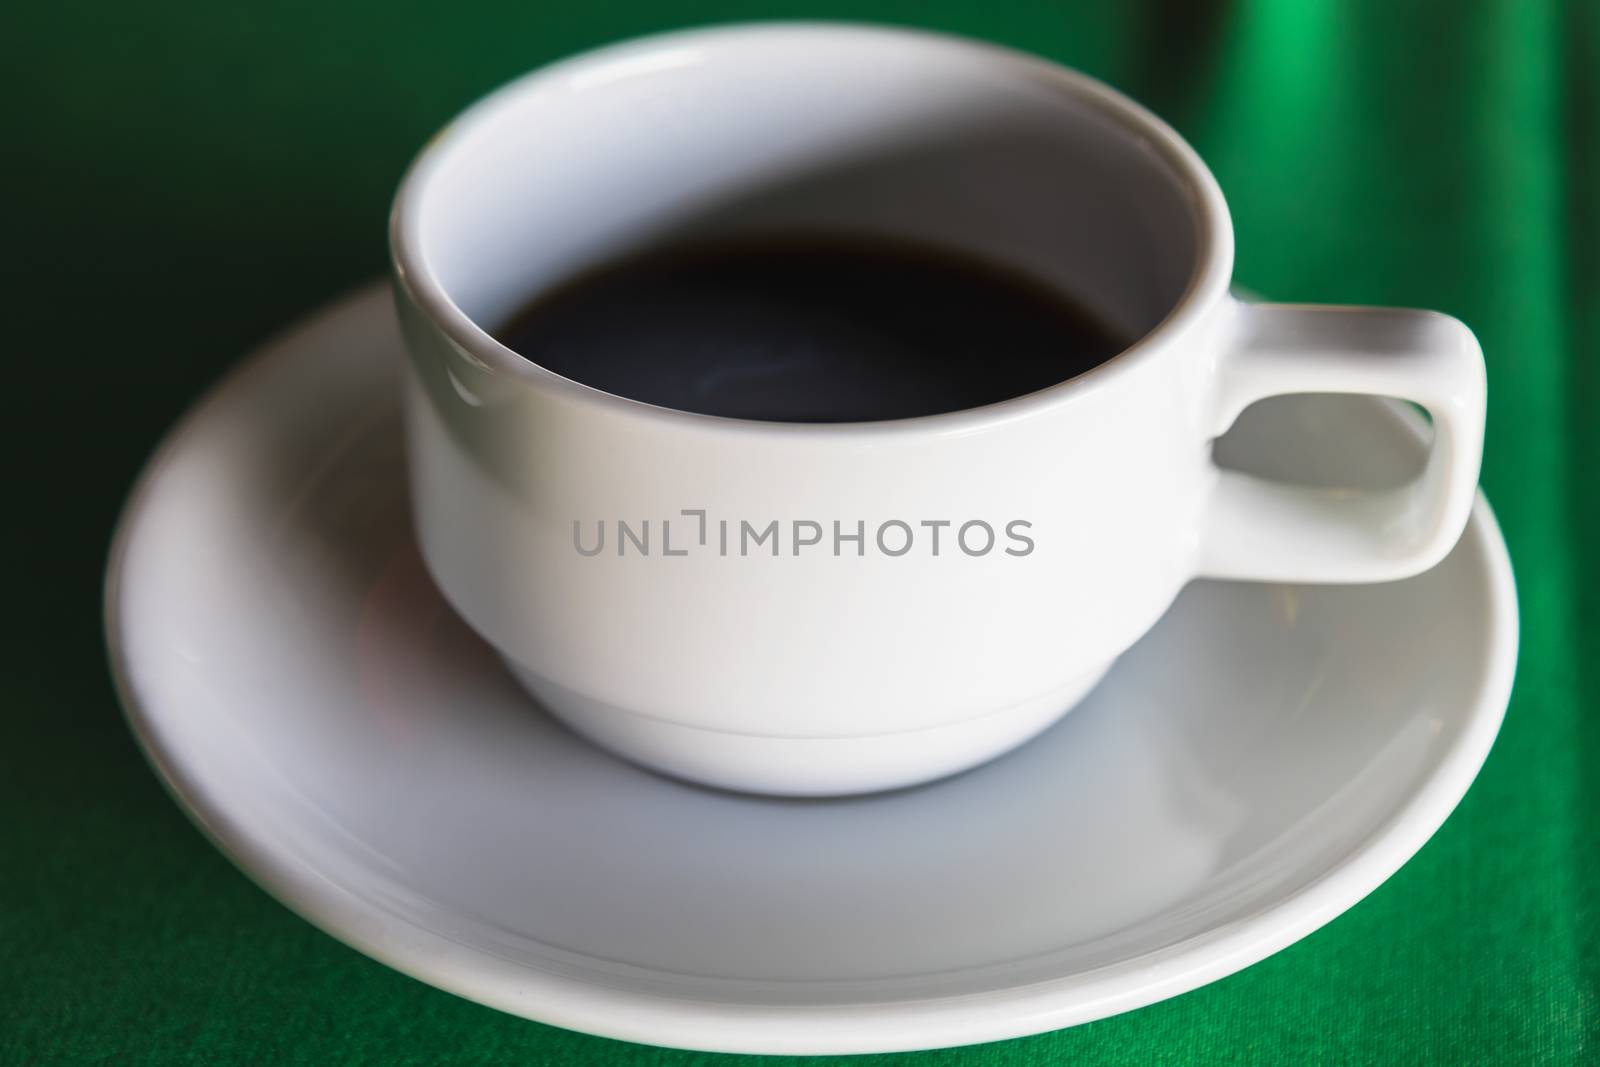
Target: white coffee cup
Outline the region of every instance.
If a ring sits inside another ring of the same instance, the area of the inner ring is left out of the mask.
[[[851,25],[772,24],[682,32],[611,47],[532,73],[473,106],[424,149],[400,188],[391,223],[397,302],[410,350],[407,416],[414,514],[423,555],[441,590],[548,710],[607,749],[673,775],[729,788],[800,796],[912,785],[979,764],[1035,735],[1075,704],[1195,577],[1301,582],[1374,582],[1410,576],[1439,562],[1464,529],[1478,474],[1486,397],[1481,351],[1462,323],[1436,312],[1242,304],[1229,294],[1234,242],[1227,207],[1211,173],[1171,128],[1097,81],[1022,54],[935,34]],[[593,389],[548,371],[501,345],[488,332],[531,296],[587,267],[667,240],[815,227],[888,235],[971,250],[1016,266],[1070,294],[1139,341],[1089,372],[1029,395],[964,411],[876,423],[774,424],[668,410]],[[1297,391],[1377,394],[1414,401],[1430,412],[1436,436],[1416,483],[1390,493],[1346,492],[1268,482],[1214,466],[1209,443],[1253,400]]]

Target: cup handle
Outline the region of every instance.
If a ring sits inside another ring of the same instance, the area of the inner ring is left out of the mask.
[[[1337,583],[1387,581],[1420,573],[1440,561],[1458,541],[1474,501],[1481,459],[1486,397],[1485,371],[1480,345],[1467,327],[1452,317],[1435,312],[1395,309],[1237,303],[1231,343],[1217,365],[1214,433],[1221,435],[1250,403],[1274,395],[1308,393],[1371,394],[1414,401],[1429,413],[1434,429],[1432,448],[1420,477],[1404,488],[1377,492],[1298,486],[1218,468],[1201,535],[1198,571],[1205,578]]]

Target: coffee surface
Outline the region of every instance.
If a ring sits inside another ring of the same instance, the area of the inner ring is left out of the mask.
[[[504,345],[557,374],[613,394],[660,406],[725,417],[794,422],[848,422],[896,419],[954,411],[1021,396],[1074,377],[1119,353],[1127,343],[1074,302],[1024,275],[964,254],[873,239],[797,236],[662,248],[611,263],[537,296],[495,333]]]

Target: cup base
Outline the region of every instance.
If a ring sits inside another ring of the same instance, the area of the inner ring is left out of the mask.
[[[699,728],[635,713],[568,690],[506,658],[507,667],[543,708],[578,734],[619,757],[672,777],[732,791],[791,797],[837,796],[882,791],[922,784],[978,766],[1032,739],[1078,703],[1109,670],[1109,662],[1050,692],[1001,711],[940,726],[875,735],[828,738],[772,737]]]

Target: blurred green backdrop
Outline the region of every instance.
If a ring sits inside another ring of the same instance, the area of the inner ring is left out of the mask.
[[[1382,890],[1316,935],[1241,974],[1164,1004],[1070,1031],[970,1049],[883,1058],[919,1064],[1595,1061],[1600,865],[1600,437],[1594,428],[1600,215],[1595,202],[1600,11],[1577,0],[1448,4],[1154,0],[1117,5],[951,0],[809,4],[622,0],[610,5],[279,0],[254,4],[56,2],[10,6],[0,17],[5,146],[0,176],[8,400],[1,430],[13,506],[3,527],[11,608],[0,692],[0,1060],[9,1063],[732,1063],[732,1059],[632,1046],[520,1021],[438,992],[369,961],[301,922],[233,870],[186,822],[142,762],[117,711],[102,657],[98,595],[106,542],[123,494],[158,435],[199,391],[277,327],[383,270],[386,202],[409,154],[458,108],[538,63],[628,35],[704,22],[773,17],[837,17],[925,25],[1027,48],[1097,75],[1153,107],[1193,141],[1218,174],[1238,222],[1238,280],[1275,299],[1389,303],[1447,309],[1478,330],[1491,366],[1490,438],[1483,480],[1512,544],[1525,620],[1517,695],[1481,779],[1436,839]]]

